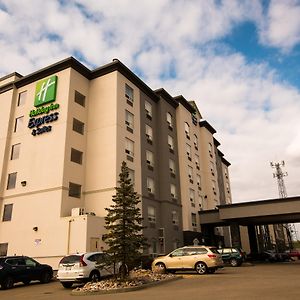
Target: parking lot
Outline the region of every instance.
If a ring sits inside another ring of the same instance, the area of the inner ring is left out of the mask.
[[[244,299],[273,299],[300,299],[300,260],[293,262],[266,264],[257,264],[253,265],[247,264],[237,268],[227,267],[218,271],[214,274],[203,275],[199,275],[191,273],[181,273],[183,279],[167,283],[146,289],[133,292],[116,294],[91,296],[82,296],[84,300],[94,299],[117,300],[142,300],[164,299],[168,300],[181,299],[197,300],[202,299]],[[33,283],[28,286],[17,284],[12,290],[0,290],[0,300],[35,300],[74,299],[75,296],[70,295],[71,290],[64,289],[57,280],[47,284]]]

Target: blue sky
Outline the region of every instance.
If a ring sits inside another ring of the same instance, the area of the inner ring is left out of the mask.
[[[181,94],[197,103],[201,113],[217,130],[216,138],[221,142],[220,149],[231,163],[230,172],[233,200],[235,202],[273,198],[278,196],[277,185],[273,178],[269,162],[285,160],[289,175],[285,180],[289,196],[300,194],[300,62],[300,0],[277,0],[269,1],[249,0],[199,1],[167,0],[115,0],[111,1],[91,0],[49,1],[29,0],[0,0],[0,76],[16,71],[25,75],[72,55],[92,69],[110,62],[114,58],[118,58],[145,81],[153,89],[163,87],[173,96]]]

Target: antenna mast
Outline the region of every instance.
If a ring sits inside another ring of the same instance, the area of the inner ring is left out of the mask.
[[[271,167],[275,169],[275,173],[273,173],[273,178],[277,178],[278,188],[279,194],[279,198],[287,198],[287,193],[283,177],[288,176],[288,172],[283,172],[281,168],[285,166],[285,163],[286,162],[282,161],[279,163],[270,162]],[[296,241],[297,239],[297,232],[294,224],[284,224],[283,226],[286,228],[287,232],[288,240],[290,248],[291,250],[292,248],[292,243],[293,237]]]
[[[287,198],[287,193],[283,178],[284,177],[288,175],[288,173],[286,172],[282,172],[281,166],[282,167],[286,166],[284,161],[280,162],[282,163],[278,163],[270,162],[271,167],[274,168],[275,168],[275,173],[273,173],[273,178],[277,178],[278,188],[279,194],[279,198]]]

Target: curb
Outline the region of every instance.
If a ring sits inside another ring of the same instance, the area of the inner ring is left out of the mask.
[[[157,285],[166,283],[174,281],[183,278],[183,276],[177,276],[173,278],[169,278],[159,281],[152,282],[139,286],[138,286],[123,288],[109,290],[89,291],[79,291],[73,290],[71,293],[72,296],[86,296],[95,295],[110,294],[123,293],[128,292],[135,291],[148,288],[148,287],[152,287]]]

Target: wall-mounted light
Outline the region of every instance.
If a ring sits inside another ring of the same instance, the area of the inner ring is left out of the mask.
[[[38,231],[38,227],[36,225],[34,228],[33,226],[33,231]]]
[[[26,187],[27,181],[21,181],[21,185],[24,187],[25,185]]]

